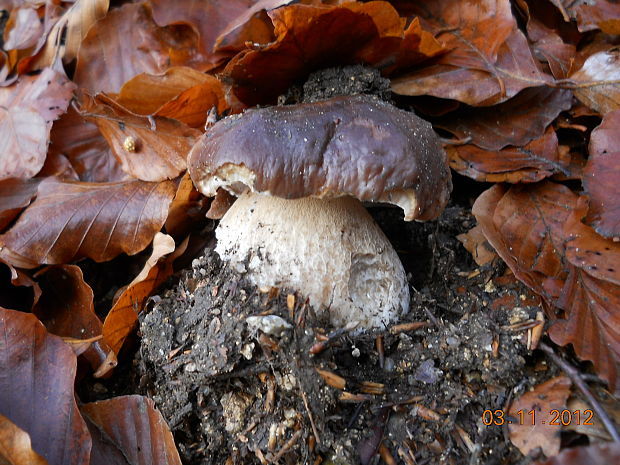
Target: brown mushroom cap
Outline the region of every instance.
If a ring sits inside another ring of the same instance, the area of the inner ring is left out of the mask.
[[[358,95],[333,98],[322,102],[254,109],[219,121],[200,138],[191,151],[188,158],[189,172],[194,183],[203,194],[212,197],[220,186],[237,195],[248,190],[289,199],[309,197],[336,197],[350,195],[362,201],[393,203],[403,208],[406,220],[427,220],[435,218],[442,212],[448,200],[452,185],[446,155],[430,124],[411,113],[399,109],[372,96]]]

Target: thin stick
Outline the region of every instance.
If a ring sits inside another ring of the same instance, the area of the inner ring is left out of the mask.
[[[614,442],[620,442],[620,436],[613,422],[607,414],[605,410],[593,395],[577,370],[567,362],[557,355],[552,348],[542,341],[539,345],[539,349],[543,350],[551,359],[558,366],[568,375],[590,404],[601,420]]]
[[[282,456],[292,448],[298,440],[302,433],[302,429],[296,431],[292,437],[286,442],[278,452],[270,461],[271,464],[276,463],[282,458]]]
[[[301,395],[304,403],[305,408],[306,408],[311,425],[316,441],[317,445],[321,443],[320,437],[314,421],[313,416],[308,403],[307,397],[304,391],[301,391]]]

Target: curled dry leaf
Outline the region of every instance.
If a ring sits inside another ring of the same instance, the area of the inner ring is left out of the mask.
[[[75,87],[64,75],[47,68],[36,76],[21,76],[18,82],[12,86],[0,88],[0,154],[0,180],[10,178],[29,178],[34,176],[44,164],[52,122],[65,112],[70,101]]]
[[[362,62],[378,66],[392,61],[399,66],[408,65],[437,54],[439,46],[419,25],[411,27],[406,35],[397,11],[387,2],[374,1],[366,3],[353,2],[335,6],[316,6],[297,4],[282,7],[268,12],[275,29],[276,40],[266,46],[242,51],[227,64],[223,74],[232,81],[235,94],[243,102],[248,105],[271,102],[294,82],[308,75],[310,71],[324,67]],[[383,63],[373,63],[380,59]]]
[[[90,28],[95,22],[105,16],[109,7],[109,0],[81,0],[74,3],[65,11],[60,19],[54,25],[50,31],[43,49],[39,52],[32,65],[35,69],[40,67],[51,66],[58,58],[62,58],[65,63],[72,61],[77,55],[78,50],[83,39]]]
[[[80,181],[87,182],[112,182],[125,180],[131,177],[121,169],[121,165],[114,156],[107,142],[95,124],[86,121],[78,114],[76,110],[70,107],[67,113],[54,123],[51,133],[51,144],[49,149],[48,158],[63,154],[68,158]]]
[[[95,313],[93,302],[93,291],[84,280],[81,269],[74,265],[59,265],[46,268],[36,274],[37,280],[42,290],[42,295],[32,311],[46,327],[49,332],[58,336],[84,340],[98,337],[102,335],[102,322]],[[94,341],[83,354],[94,370],[100,367],[108,356],[111,350],[104,341]]]
[[[589,464],[593,465],[597,464],[611,464],[620,462],[620,443],[614,442],[608,442],[581,447],[569,448],[565,449],[557,455],[546,460],[536,462],[535,465],[578,465]]]
[[[90,93],[104,92],[117,93],[125,82],[141,73],[160,74],[171,66],[191,65],[202,59],[196,48],[196,34],[189,28],[178,27],[164,28],[158,27],[153,21],[149,7],[143,3],[129,3],[111,11],[102,19],[96,22],[89,30],[79,47],[74,81]]]
[[[200,223],[204,218],[205,214],[205,203],[209,201],[200,193],[196,190],[194,185],[188,172],[186,172],[180,180],[177,189],[175,196],[170,206],[168,217],[165,224],[166,231],[174,237],[179,238],[187,236],[193,227]]]
[[[564,186],[547,181],[531,186],[514,186],[509,189],[497,185],[485,192],[476,200],[473,211],[488,240],[518,278],[543,298],[548,305],[559,308],[565,312],[565,319],[558,319],[553,313],[548,316],[555,321],[549,332],[554,342],[563,345],[571,343],[580,358],[592,361],[599,375],[608,382],[614,391],[620,385],[619,374],[620,354],[620,314],[614,310],[620,307],[620,279],[617,265],[620,255],[620,244],[599,236],[581,221],[587,210],[586,202]]]
[[[575,96],[583,103],[604,115],[609,112],[620,109],[620,49],[616,48],[609,50],[595,53],[586,60],[582,68],[570,77],[576,83],[577,87],[574,91]]]
[[[578,26],[580,31],[587,31],[596,29],[600,29],[607,34],[620,34],[620,5],[615,2],[611,2],[606,0],[598,0],[595,2],[575,2],[577,3],[572,12],[576,17]]]
[[[520,147],[544,135],[547,127],[553,122],[562,111],[570,109],[572,102],[572,92],[565,90],[558,90],[545,87],[539,87],[532,89],[526,89],[514,98],[501,104],[486,108],[466,108],[440,120],[437,125],[451,132],[461,139],[471,138],[471,143],[481,148],[492,151],[499,150],[509,145]]]
[[[560,439],[561,427],[549,424],[551,410],[557,409],[561,411],[565,408],[572,384],[569,378],[562,376],[558,376],[536,386],[532,390],[525,393],[511,404],[509,411],[509,415],[517,420],[508,425],[511,441],[525,456],[539,447],[547,457],[555,455],[560,451]],[[534,410],[534,417],[529,413]]]
[[[148,246],[165,221],[170,203],[176,190],[172,182],[150,183],[139,181],[129,181],[113,183],[98,183],[66,182],[53,178],[46,178],[39,186],[37,198],[22,214],[13,227],[0,237],[0,257],[18,267],[32,268],[40,264],[60,264],[87,257],[99,262],[109,260],[124,252],[131,256]]]
[[[80,409],[86,419],[93,438],[93,447],[90,464],[95,465],[112,465],[129,463],[133,465],[182,465],[176,448],[172,434],[160,412],[156,408],[152,400],[138,395],[116,397],[102,401],[85,404]],[[125,460],[119,462],[119,458]]]
[[[620,110],[616,110],[605,115],[601,124],[591,134],[589,150],[590,156],[583,172],[583,186],[590,200],[587,221],[601,235],[607,237],[620,237],[620,184],[618,180],[620,176],[620,123]]]
[[[27,432],[18,427],[7,418],[0,414],[0,463],[4,463],[10,465],[48,465],[47,461],[32,449],[30,437]]]
[[[76,369],[76,357],[71,348],[63,342],[61,338],[47,333],[44,327],[34,315],[0,308],[0,373],[8,373],[12,375],[0,377],[0,413],[30,435],[33,449],[50,463],[71,465],[88,462],[91,446],[91,439],[86,425],[79,412],[75,401],[73,388]]]
[[[120,163],[123,170],[135,178],[145,181],[161,181],[174,178],[186,169],[186,158],[196,139],[201,133],[178,121],[162,117],[146,117],[133,114],[103,94],[93,98],[85,97],[80,111],[86,119],[96,123]]]
[[[3,231],[25,207],[29,205],[32,199],[36,194],[39,182],[39,180],[29,179],[24,180],[20,179],[5,179],[0,182],[0,231]]]
[[[445,148],[448,155],[451,168],[478,181],[515,183],[522,182],[536,182],[546,177],[560,173],[569,176],[571,167],[571,157],[562,157],[562,153],[558,149],[558,142],[554,129],[550,126],[543,136],[521,147],[507,147],[497,151],[488,151],[471,144],[461,145],[447,145]]]
[[[144,267],[137,277],[128,285],[114,303],[104,322],[103,329],[104,340],[118,354],[127,336],[134,330],[138,320],[138,313],[143,307],[148,298],[173,272],[172,263],[177,256],[184,251],[186,244],[180,246],[176,253],[161,261],[160,258],[170,254],[175,250],[175,243],[172,237],[158,232],[154,239],[152,253]]]
[[[434,60],[433,64],[398,77],[392,81],[392,91],[404,95],[432,95],[437,97],[457,100],[473,106],[495,104],[509,99],[525,88],[541,86],[549,82],[551,78],[540,71],[532,55],[525,35],[520,31],[512,14],[510,2],[506,0],[483,0],[476,2],[462,2],[458,0],[443,0],[412,7],[416,13],[424,19],[443,47],[449,51]]]

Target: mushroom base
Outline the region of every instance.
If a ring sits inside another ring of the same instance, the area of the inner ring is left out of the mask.
[[[334,326],[341,327],[357,323],[359,329],[380,328],[407,312],[409,307],[409,292],[404,268],[391,244],[359,201],[350,197],[323,199],[308,198],[289,200],[252,193],[247,193],[238,198],[222,219],[216,231],[217,243],[216,251],[223,260],[229,262],[238,272],[247,273],[250,280],[258,287],[272,286],[296,290],[309,299],[310,304],[319,311],[329,312],[330,321]]]

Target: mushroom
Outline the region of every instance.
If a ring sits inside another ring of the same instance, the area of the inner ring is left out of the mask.
[[[430,124],[414,115],[368,95],[335,97],[319,102],[248,110],[242,114],[228,117],[216,123],[198,141],[189,154],[188,165],[192,181],[205,196],[214,196],[221,187],[239,197],[222,218],[216,230],[217,254],[235,269],[248,275],[251,282],[259,287],[275,286],[298,290],[316,309],[327,311],[333,326],[350,326],[353,321],[362,329],[378,328],[393,321],[409,309],[409,291],[405,272],[394,248],[360,202],[390,203],[402,207],[406,221],[434,219],[441,213],[449,198],[451,179],[446,156]]]

